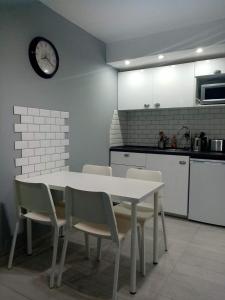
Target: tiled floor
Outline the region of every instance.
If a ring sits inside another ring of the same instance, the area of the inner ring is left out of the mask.
[[[225,299],[225,229],[167,217],[167,221],[169,244],[169,250],[167,254],[163,250],[162,234],[160,231],[160,260],[157,266],[152,266],[152,222],[147,225],[147,247],[149,251],[147,255],[147,275],[144,279],[138,274],[138,293],[134,296],[130,295],[128,290],[129,284],[129,248],[130,236],[126,240],[122,252],[119,285],[119,300],[148,300],[220,300]],[[105,243],[103,247],[102,260],[99,264],[95,260],[95,247],[92,247],[92,257],[90,261],[84,258],[83,238],[78,233],[74,244],[70,244],[63,281],[62,287],[50,290],[48,286],[48,278],[51,255],[51,248],[47,247],[36,248],[32,257],[22,256],[16,258],[14,268],[9,272],[6,267],[0,268],[0,299],[7,300],[23,300],[27,299],[38,300],[52,299],[56,300],[101,299],[110,299],[111,295],[113,268],[113,253],[109,243]]]

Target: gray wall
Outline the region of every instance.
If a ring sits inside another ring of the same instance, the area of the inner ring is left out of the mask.
[[[8,225],[13,228],[15,217],[13,183],[13,179],[16,174],[14,163],[14,158],[16,154],[14,150],[14,141],[17,137],[13,132],[13,105],[16,105],[70,111],[70,153],[71,157],[70,164],[72,170],[81,170],[81,166],[86,162],[102,164],[108,163],[109,132],[112,115],[116,106],[117,96],[117,75],[115,71],[105,64],[105,45],[78,27],[64,19],[37,1],[27,0],[20,1],[12,0],[8,1],[0,0],[0,35],[1,39],[0,52],[0,141],[1,145],[0,156],[0,201],[3,205],[4,213],[7,221],[1,227],[3,232],[0,232],[0,250],[9,237]],[[49,80],[45,80],[37,76],[30,65],[28,57],[28,45],[32,38],[39,35],[48,38],[56,45],[60,58],[60,67],[54,78]]]

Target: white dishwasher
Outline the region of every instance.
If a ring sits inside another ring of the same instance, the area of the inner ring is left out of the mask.
[[[189,201],[189,213],[188,217],[189,219],[207,223],[212,224],[225,226],[225,161],[212,160],[196,159],[190,159],[190,178]]]

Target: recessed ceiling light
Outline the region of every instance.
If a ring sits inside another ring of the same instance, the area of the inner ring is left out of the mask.
[[[197,48],[196,51],[196,53],[202,53],[203,51],[203,49],[201,48]]]
[[[160,60],[164,58],[164,55],[160,54],[159,56],[158,54],[158,59],[160,59]]]
[[[125,65],[130,65],[130,61],[129,60],[125,60],[124,64],[125,62]]]

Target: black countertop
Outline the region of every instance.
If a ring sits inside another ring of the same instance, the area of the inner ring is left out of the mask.
[[[127,145],[123,146],[116,146],[110,147],[110,151],[128,152],[143,153],[161,154],[172,155],[181,155],[188,156],[192,158],[206,159],[219,160],[225,160],[225,153],[217,152],[196,152],[191,150],[181,149],[173,149],[169,148],[163,149],[159,149],[156,147],[140,146],[136,146]]]

